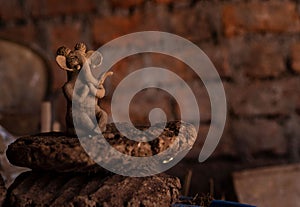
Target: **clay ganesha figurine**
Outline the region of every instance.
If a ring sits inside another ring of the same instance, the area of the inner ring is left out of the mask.
[[[98,52],[90,50],[88,52],[84,43],[77,43],[73,51],[66,47],[62,46],[57,51],[56,61],[61,68],[67,71],[67,82],[64,84],[63,89],[64,94],[67,100],[67,112],[66,117],[67,133],[74,135],[75,133],[73,121],[76,121],[77,125],[75,126],[80,126],[80,129],[77,128],[77,133],[79,129],[84,133],[94,131],[99,127],[102,132],[105,131],[107,120],[107,114],[99,105],[98,100],[105,96],[104,82],[107,77],[112,75],[112,72],[106,72],[101,75],[100,80],[97,80],[93,75],[91,69],[95,68],[102,63],[102,55]],[[80,81],[79,90],[74,91],[76,81]],[[95,114],[96,115],[97,125],[93,122]],[[73,101],[73,107],[76,107],[72,114],[72,103]],[[82,71],[83,75],[79,77],[79,72]]]

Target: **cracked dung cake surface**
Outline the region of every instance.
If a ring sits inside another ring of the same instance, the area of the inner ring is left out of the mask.
[[[31,136],[22,137],[18,139],[8,147],[7,156],[10,162],[15,165],[30,168],[34,170],[44,170],[60,172],[93,172],[103,170],[100,166],[91,159],[82,147],[77,137],[70,137],[60,133],[48,133]],[[172,144],[172,151],[174,154],[178,153],[184,149],[191,148],[197,136],[196,131],[193,125],[183,122],[172,121],[174,122],[168,122],[162,133],[155,139],[149,142],[138,142],[128,139],[118,131],[114,124],[108,124],[107,129],[103,134],[105,140],[95,136],[91,138],[85,138],[90,140],[90,149],[96,153],[100,150],[97,148],[93,149],[94,146],[102,146],[100,143],[106,141],[117,150],[124,154],[137,157],[143,157],[152,156],[164,151]],[[113,155],[107,154],[97,156],[97,162],[108,162],[114,159]],[[137,134],[136,130],[129,129],[127,135],[134,136]],[[149,133],[153,133],[161,127],[156,124]],[[120,124],[124,129],[128,128],[127,124]],[[179,128],[181,128],[182,133],[179,136]],[[180,138],[181,142],[175,142]],[[146,127],[139,127],[142,129],[146,129]]]
[[[177,201],[179,194],[179,190],[181,187],[179,179],[174,177],[163,174],[141,178],[120,176],[120,175],[105,176],[99,173],[87,175],[83,173],[64,173],[42,172],[25,172],[16,179],[13,185],[9,188],[5,206],[14,206],[18,207],[33,206],[79,206],[94,207],[98,206],[109,207],[119,207],[123,206],[138,207],[143,206],[148,207],[169,206]]]

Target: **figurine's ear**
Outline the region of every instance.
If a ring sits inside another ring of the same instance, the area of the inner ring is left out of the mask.
[[[93,67],[96,67],[102,64],[103,57],[101,53],[97,51],[91,51],[93,50],[89,51],[86,53],[86,57],[89,58],[90,62]]]
[[[107,72],[103,73],[100,79],[100,85],[102,85],[107,77],[110,76],[114,75],[113,74],[113,72],[109,71],[111,72]]]
[[[74,69],[71,69],[67,67],[66,62],[66,57],[61,55],[57,55],[56,57],[56,61],[59,66],[63,69],[69,71],[74,71]]]

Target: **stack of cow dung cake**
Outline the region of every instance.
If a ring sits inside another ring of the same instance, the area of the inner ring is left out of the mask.
[[[169,206],[177,201],[181,185],[179,179],[165,174],[160,174],[144,177],[130,177],[114,174],[106,170],[92,160],[81,146],[79,138],[67,136],[61,133],[49,133],[32,136],[22,137],[18,139],[8,147],[7,156],[10,162],[14,165],[31,168],[33,171],[26,172],[17,177],[15,181],[8,189],[4,206],[129,206],[133,207],[146,206]],[[162,133],[155,140],[148,142],[138,142],[128,139],[116,128],[115,124],[108,124],[103,136],[108,143],[120,152],[127,155],[138,157],[145,157],[154,155],[164,151],[170,146],[175,143],[180,135],[180,144],[172,146],[174,153],[179,153],[184,149],[190,149],[196,138],[196,131],[193,125],[182,122],[167,122]],[[108,161],[115,158],[108,154],[107,156],[98,158],[103,161]],[[92,142],[98,142],[102,139],[96,139],[90,138]],[[159,128],[155,126],[150,128],[153,132]],[[124,123],[123,127],[128,127]]]

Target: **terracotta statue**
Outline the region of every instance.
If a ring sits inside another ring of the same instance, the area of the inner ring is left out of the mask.
[[[82,128],[76,130],[81,130],[85,133],[95,131],[99,127],[101,131],[105,131],[107,120],[107,114],[98,104],[98,100],[104,97],[105,93],[104,84],[105,79],[113,74],[112,72],[106,72],[102,74],[100,80],[97,80],[93,75],[91,69],[92,69],[98,66],[102,63],[102,55],[98,52],[92,51],[87,51],[85,43],[77,43],[73,51],[66,47],[62,46],[57,51],[56,61],[61,68],[67,71],[68,79],[63,88],[64,94],[67,100],[67,111],[66,118],[67,132],[70,134],[75,134],[73,122],[74,120]],[[81,81],[79,85],[81,89],[74,92],[74,89],[76,81]],[[96,114],[97,125],[94,124],[93,119]],[[76,109],[72,114],[72,101],[74,106]],[[79,72],[82,71],[83,78],[79,78]]]

